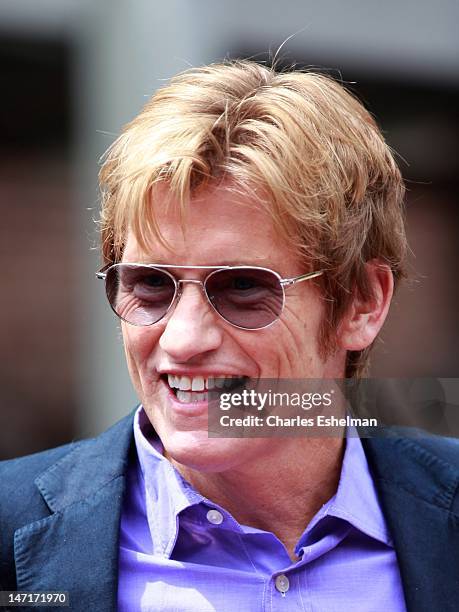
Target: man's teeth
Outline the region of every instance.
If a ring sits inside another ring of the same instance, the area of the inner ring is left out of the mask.
[[[230,387],[236,381],[234,380],[243,378],[224,374],[212,377],[194,376],[194,377],[174,375],[168,374],[168,383],[170,387],[177,390],[177,396],[179,398],[178,391],[188,392],[190,391],[199,392],[216,388]]]
[[[194,393],[187,391],[177,390],[176,393],[177,399],[182,402],[189,403],[204,401],[208,400],[208,392],[198,393]]]

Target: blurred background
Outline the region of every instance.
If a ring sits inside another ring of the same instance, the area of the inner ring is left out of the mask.
[[[227,3],[210,0],[170,0],[166,3],[137,0],[4,0],[0,1],[0,56],[2,93],[0,100],[0,249],[2,254],[0,348],[0,459],[22,455],[100,432],[134,408],[136,401],[125,366],[119,326],[105,303],[102,284],[93,275],[100,266],[95,219],[98,215],[97,175],[99,158],[126,122],[138,112],[154,90],[179,70],[228,57],[251,57],[263,62],[292,34],[280,53],[283,64],[314,65],[342,76],[376,117],[399,160],[408,187],[407,222],[416,282],[400,291],[372,360],[371,376],[455,378],[459,373],[458,282],[459,246],[458,169],[459,38],[457,32],[459,5],[456,0],[347,0],[232,1]]]

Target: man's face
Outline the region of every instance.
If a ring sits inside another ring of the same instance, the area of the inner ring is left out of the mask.
[[[325,360],[319,355],[318,332],[324,313],[324,304],[318,291],[311,282],[301,282],[287,289],[285,307],[280,319],[268,328],[252,331],[239,329],[222,320],[208,303],[199,285],[184,283],[182,296],[173,310],[159,322],[148,327],[136,327],[122,322],[122,329],[129,371],[138,395],[150,420],[160,437],[169,457],[183,465],[204,471],[225,471],[269,452],[275,442],[271,439],[209,439],[207,435],[207,407],[205,402],[180,402],[168,383],[168,375],[194,377],[246,376],[256,378],[337,378],[343,375],[345,352],[340,350]],[[233,194],[221,187],[204,192],[191,201],[183,235],[177,207],[161,204],[161,191],[157,192],[155,202],[160,229],[173,252],[152,239],[148,253],[141,251],[132,233],[128,237],[122,261],[165,264],[214,266],[233,264],[253,265],[270,268],[284,277],[292,277],[307,272],[285,242],[276,233],[271,220],[253,198]],[[209,270],[171,270],[180,278],[203,280]]]

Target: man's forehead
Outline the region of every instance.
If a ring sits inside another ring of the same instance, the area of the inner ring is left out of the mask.
[[[125,251],[137,251],[138,257],[146,257],[149,261],[153,255],[157,263],[189,259],[193,256],[204,259],[202,266],[208,261],[218,259],[218,265],[236,265],[243,262],[262,266],[272,259],[273,250],[286,251],[289,247],[288,242],[280,236],[268,211],[264,207],[256,193],[244,193],[236,192],[227,184],[220,184],[192,196],[182,207],[178,198],[174,196],[166,186],[157,186],[151,196],[149,212],[154,222],[150,224],[151,232],[144,232],[145,223],[140,219],[132,225],[133,230],[129,232]],[[192,261],[197,265],[201,265],[201,261]],[[142,240],[138,231],[142,231]],[[154,226],[159,236],[153,230]]]
[[[273,257],[271,252],[258,252],[254,249],[245,248],[244,250],[234,248],[234,243],[219,242],[218,247],[206,241],[194,245],[194,249],[189,248],[189,241],[172,241],[169,248],[160,244],[154,236],[150,235],[146,246],[142,247],[134,233],[129,230],[122,260],[128,260],[139,263],[149,263],[206,266],[216,265],[221,266],[253,265],[262,267],[272,265]]]
[[[272,219],[268,212],[269,208],[269,199],[264,193],[263,189],[259,187],[249,187],[242,189],[230,180],[215,182],[206,187],[193,192],[181,202],[180,198],[165,183],[156,185],[150,192],[150,211],[155,218],[159,225],[173,223],[178,224],[183,220],[191,220],[195,217],[203,223],[210,218],[224,219],[235,225],[244,221],[240,218],[252,217],[257,220],[268,225],[272,224]]]

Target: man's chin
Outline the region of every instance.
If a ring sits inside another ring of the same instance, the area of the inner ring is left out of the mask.
[[[241,453],[248,444],[253,444],[254,440],[245,440],[214,438],[208,438],[208,431],[202,431],[175,432],[163,441],[164,450],[163,455],[168,459],[181,471],[181,468],[190,469],[205,473],[216,473],[229,470],[239,464],[241,460]]]

